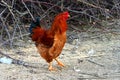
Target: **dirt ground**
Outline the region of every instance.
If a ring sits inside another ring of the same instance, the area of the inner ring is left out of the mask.
[[[2,48],[3,52],[7,54],[16,59],[18,59],[27,62],[29,66],[25,66],[14,64],[6,64],[0,63],[0,80],[120,80],[120,35],[120,22],[119,20],[115,20],[117,21],[110,22],[105,25],[108,28],[112,31],[114,31],[114,33],[106,32],[99,30],[95,32],[94,31],[95,28],[91,29],[92,31],[93,29],[93,33],[89,32],[80,32],[82,33],[72,32],[68,31],[68,34],[72,33],[70,37],[75,39],[73,40],[68,40],[68,42],[66,43],[64,48],[59,58],[66,66],[64,68],[60,68],[56,63],[57,62],[53,62],[53,66],[58,69],[56,70],[58,71],[53,71],[51,72],[47,70],[48,66],[48,65],[44,59],[40,57],[33,43],[29,40],[26,42],[22,41],[18,42],[16,42],[16,45],[21,45],[21,46],[11,50],[4,48]]]

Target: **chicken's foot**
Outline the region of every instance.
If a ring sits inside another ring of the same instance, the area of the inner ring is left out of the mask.
[[[48,70],[51,71],[55,71],[56,69],[52,67],[52,61],[51,63],[50,61]]]
[[[55,59],[60,67],[65,67],[65,65],[56,58],[57,59]]]

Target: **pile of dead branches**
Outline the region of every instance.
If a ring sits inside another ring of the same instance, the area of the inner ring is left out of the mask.
[[[26,38],[27,35],[28,37],[29,31],[28,33],[28,28],[31,21],[31,20],[35,20],[33,19],[38,16],[41,17],[41,22],[45,27],[49,27],[53,19],[54,15],[62,11],[69,11],[71,15],[71,17],[68,22],[71,24],[79,26],[80,25],[86,25],[92,23],[93,25],[97,22],[101,22],[103,20],[109,20],[117,18],[120,18],[120,1],[118,0],[1,0],[0,3],[0,46],[6,45],[10,45],[11,48],[13,43],[13,42],[17,41],[17,40]]]

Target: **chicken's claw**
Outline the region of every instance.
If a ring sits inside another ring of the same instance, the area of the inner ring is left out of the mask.
[[[56,69],[52,67],[49,67],[48,70],[51,71],[56,71]]]

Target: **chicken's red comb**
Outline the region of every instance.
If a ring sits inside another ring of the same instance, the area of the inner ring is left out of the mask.
[[[64,14],[69,15],[69,13],[70,12],[67,11],[63,12]]]

